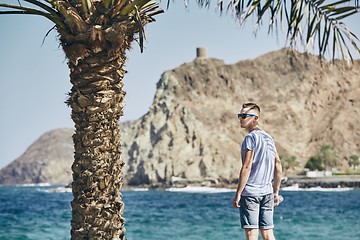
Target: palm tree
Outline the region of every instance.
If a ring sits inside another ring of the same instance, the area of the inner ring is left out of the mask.
[[[360,157],[354,154],[352,155],[348,158],[348,163],[350,167],[353,167],[354,171],[360,164]]]
[[[125,233],[123,213],[124,207],[120,191],[122,184],[122,168],[124,164],[121,159],[119,118],[123,113],[125,92],[123,90],[124,64],[126,60],[126,52],[130,47],[132,42],[138,40],[142,48],[144,36],[144,25],[154,21],[153,16],[162,12],[155,1],[147,0],[122,0],[88,1],[83,0],[69,1],[48,0],[44,3],[36,0],[24,0],[30,7],[22,5],[0,4],[0,6],[11,10],[1,11],[0,14],[30,14],[43,16],[55,23],[58,32],[61,45],[68,59],[72,88],[67,103],[72,109],[72,118],[75,124],[75,131],[73,138],[75,149],[74,162],[72,166],[73,174],[72,192],[73,190],[71,233],[72,239],[124,239]]]
[[[325,144],[320,147],[319,155],[318,153],[318,155],[325,167],[325,168],[330,169],[333,167],[335,167],[338,165],[339,161],[338,157],[335,151],[332,147],[331,145]]]
[[[72,167],[73,175],[72,192],[73,190],[71,233],[72,239],[125,239],[125,233],[123,213],[124,207],[120,190],[122,185],[122,168],[124,164],[121,158],[119,118],[123,115],[123,109],[125,93],[123,89],[124,66],[126,59],[126,52],[134,41],[138,41],[142,49],[144,37],[144,26],[155,20],[153,16],[162,12],[158,7],[158,2],[150,0],[23,0],[17,4],[0,3],[0,14],[26,14],[43,16],[53,22],[59,34],[59,40],[68,60],[70,71],[70,80],[73,85],[67,103],[72,108],[72,118],[75,124],[75,132],[73,136],[75,148],[75,158]],[[266,12],[270,12],[270,30],[285,18],[288,25],[288,34],[292,46],[297,37],[302,35],[301,25],[306,19],[307,25],[306,45],[318,37],[320,55],[326,52],[331,29],[334,33],[332,52],[345,48],[347,54],[350,45],[344,38],[349,40],[351,45],[359,52],[356,44],[358,40],[346,27],[338,21],[357,12],[357,5],[342,7],[343,4],[354,2],[345,0],[325,5],[323,1],[291,1],[290,6],[287,1],[275,0],[269,1],[252,0],[244,1],[234,0],[229,2],[228,9],[233,9],[241,23],[253,15],[257,15],[257,24],[261,24]],[[199,6],[208,6],[211,0],[197,0]],[[221,13],[224,8],[224,1],[219,0],[218,5]],[[305,15],[307,5],[310,13]],[[342,53],[343,60],[347,55]]]
[[[337,57],[347,60],[353,60],[351,49],[355,50],[355,53],[360,54],[359,43],[359,38],[344,24],[343,20],[359,12],[360,10],[359,0],[339,0],[335,1],[329,0],[293,0],[289,1],[285,0],[230,0],[232,1],[217,0],[217,5],[220,13],[227,11],[231,12],[242,25],[251,17],[255,17],[256,27],[260,27],[267,17],[268,27],[268,32],[284,28],[287,29],[287,37],[290,42],[290,47],[297,47],[299,40],[306,52],[311,45],[317,50],[320,57],[323,57],[326,53],[330,53],[333,60]],[[212,0],[198,0],[197,2],[201,7],[210,6]]]

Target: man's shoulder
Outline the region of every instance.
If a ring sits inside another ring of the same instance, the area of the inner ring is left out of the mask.
[[[273,137],[270,134],[263,130],[259,131],[254,131],[250,133],[254,133],[253,134],[252,136],[260,141],[264,141],[264,140],[266,141],[271,140],[269,141],[274,141]]]
[[[270,134],[263,130],[257,130],[255,131],[250,132],[245,136],[245,140],[246,138],[250,138],[256,141],[261,141],[263,139],[272,139],[270,140],[274,141],[273,137]]]
[[[263,135],[271,137],[270,134],[269,135],[266,131],[262,130],[256,130],[254,131],[253,131],[247,134],[247,135],[252,136],[265,136]]]
[[[272,138],[272,136],[267,132],[263,130],[257,132],[259,132],[259,134]]]

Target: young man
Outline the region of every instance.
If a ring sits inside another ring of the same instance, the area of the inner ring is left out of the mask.
[[[248,132],[243,141],[241,148],[242,166],[240,171],[238,187],[232,204],[236,208],[240,208],[240,215],[241,225],[245,232],[247,240],[258,240],[258,228],[261,231],[262,239],[267,240],[275,240],[273,229],[273,213],[274,209],[278,204],[282,169],[280,160],[278,156],[274,141],[271,136],[261,129],[258,125],[258,121],[260,117],[260,107],[254,103],[244,103],[238,117],[241,127],[247,130]]]

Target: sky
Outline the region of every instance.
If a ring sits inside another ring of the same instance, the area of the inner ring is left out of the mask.
[[[59,44],[56,31],[47,32],[53,27],[53,23],[43,17],[35,16],[0,15],[0,134],[0,170],[25,152],[27,148],[45,132],[59,128],[74,128],[70,115],[71,110],[64,103],[71,88],[67,63],[65,56]],[[142,54],[138,45],[134,43],[132,49],[127,53],[128,59],[125,69],[129,72],[125,75],[126,104],[122,121],[137,119],[147,113],[151,105],[155,94],[156,84],[164,71],[173,69],[184,63],[193,61],[196,56],[196,47],[207,47],[209,57],[225,60],[226,65],[247,59],[253,59],[266,53],[288,46],[284,33],[274,34],[268,34],[265,26],[254,36],[254,22],[250,20],[243,27],[230,16],[226,14],[220,17],[216,9],[215,3],[207,9],[201,9],[195,4],[191,4],[187,10],[184,6],[183,1],[172,2],[169,10],[162,14],[155,17],[157,21],[146,26],[147,40]],[[360,13],[348,20],[347,25],[356,35],[360,37]],[[161,7],[166,9],[166,1],[162,1]],[[234,106],[235,112],[239,106]]]

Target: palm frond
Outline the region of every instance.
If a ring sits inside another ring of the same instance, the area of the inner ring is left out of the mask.
[[[136,13],[136,9],[140,9],[147,3],[151,1],[152,0],[134,0],[129,4],[124,7],[121,11],[120,14],[123,15],[127,15],[131,12]]]
[[[319,39],[319,43],[318,47],[319,55],[322,56],[326,54],[328,42],[331,38],[330,37],[331,34],[335,34],[333,41],[336,41],[335,46],[337,46],[335,49],[341,54],[341,58],[347,60],[353,60],[351,52],[349,48],[349,42],[354,47],[355,53],[360,54],[357,46],[359,42],[357,38],[353,38],[352,34],[348,31],[344,31],[342,30],[347,29],[346,25],[342,22],[343,19],[352,15],[358,12],[358,6],[354,5],[343,6],[345,4],[349,4],[354,1],[350,1],[343,0],[324,5],[325,1],[308,1],[310,10],[309,15],[315,16],[314,18],[318,25],[323,25],[323,30],[317,32],[315,31],[310,33],[315,39],[316,37]],[[305,26],[309,29],[314,25],[308,22]],[[337,53],[333,53],[333,61],[336,54]],[[332,28],[335,31],[331,31]],[[320,40],[322,34],[322,40]],[[306,44],[310,44],[307,41]]]
[[[17,5],[10,4],[0,3],[0,8],[4,8],[5,10],[0,11],[0,15],[11,14],[18,14],[37,15],[42,16],[48,19],[53,22],[60,27],[64,25],[63,24],[61,20],[56,11],[41,3],[40,3],[35,5],[46,11],[43,11],[38,9],[26,7],[25,6]],[[31,3],[32,0],[27,1]]]
[[[92,10],[93,6],[92,2],[89,0],[81,0],[82,4],[81,3],[82,9],[83,14],[84,12],[85,18],[87,18],[92,14]]]
[[[146,1],[146,3],[142,5],[139,6],[141,6],[140,10],[137,5],[134,6],[135,10],[135,19],[136,21],[139,25],[139,44],[141,51],[142,53],[143,51],[143,44],[145,39],[146,41],[146,33],[144,28],[145,24],[156,20],[152,17],[158,14],[163,13],[163,10],[157,10],[155,9],[159,8],[158,3],[155,1],[149,0],[151,1]]]
[[[41,2],[34,0],[24,0],[24,1],[32,4],[39,7],[49,13],[55,16],[58,14],[54,9]]]
[[[135,10],[135,17],[136,21],[139,25],[139,36],[140,40],[139,44],[141,51],[142,53],[143,51],[143,46],[144,38],[146,41],[146,37],[144,27],[142,23],[142,20],[138,9],[136,5],[134,6]]]
[[[305,51],[317,38],[319,55],[321,57],[327,54],[329,42],[333,41],[333,53],[332,58],[334,59],[338,51],[343,60],[352,59],[351,52],[349,48],[349,43],[358,55],[360,54],[359,47],[359,39],[347,29],[346,25],[341,21],[359,12],[359,0],[338,0],[334,1],[316,0],[294,0],[290,1],[278,0],[217,0],[217,8],[221,14],[226,11],[233,15],[239,20],[240,24],[244,24],[251,16],[255,16],[257,20],[255,25],[261,25],[265,16],[270,16],[269,26],[269,33],[277,23],[278,19],[281,24],[285,17],[287,28],[287,37],[290,41],[290,47],[296,47],[299,40],[305,47]],[[202,7],[207,7],[211,4],[212,0],[197,0],[198,5]],[[302,35],[304,31],[306,36]]]

